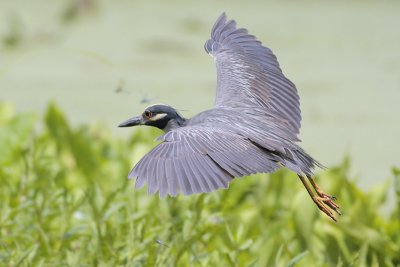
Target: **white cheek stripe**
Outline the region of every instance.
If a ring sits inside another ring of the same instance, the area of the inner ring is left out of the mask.
[[[166,116],[168,115],[165,113],[159,113],[161,114],[156,114],[156,115],[150,118],[149,119],[149,120],[154,121],[160,120],[161,119],[165,117]]]

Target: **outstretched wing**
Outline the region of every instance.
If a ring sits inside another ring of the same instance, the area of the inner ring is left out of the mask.
[[[217,86],[215,104],[216,107],[241,107],[250,108],[256,106],[272,110],[288,122],[290,128],[295,134],[299,133],[301,117],[299,99],[295,85],[283,75],[276,57],[269,48],[263,46],[253,35],[249,35],[246,29],[240,28],[236,28],[236,23],[233,19],[228,21],[224,12],[217,20],[211,32],[211,39],[205,43],[205,50],[214,57],[217,69]]]
[[[149,194],[159,191],[160,198],[168,194],[175,196],[181,191],[186,195],[203,192],[209,192],[221,188],[227,188],[229,183],[233,178],[263,172],[271,172],[280,167],[274,155],[265,153],[262,148],[255,145],[247,139],[235,134],[227,133],[203,126],[192,126],[177,129],[167,133],[159,138],[162,142],[142,158],[129,174],[129,178],[137,177],[136,187],[141,188],[147,181]]]

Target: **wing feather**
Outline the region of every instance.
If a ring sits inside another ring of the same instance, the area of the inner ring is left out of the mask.
[[[269,48],[262,46],[262,44],[255,36],[248,34],[248,30],[241,28],[236,28],[236,22],[233,20],[228,20],[224,12],[217,20],[213,27],[211,34],[211,39],[205,43],[205,50],[215,58],[217,70],[217,88],[215,104],[216,107],[244,107],[249,108],[258,106],[272,111],[276,111],[276,115],[282,117],[292,132],[297,135],[299,133],[301,117],[299,98],[295,85],[286,78],[282,72],[276,57]]]
[[[201,171],[197,168],[197,164],[194,162],[194,158],[192,155],[191,157],[187,157],[187,161],[190,167],[191,171],[192,179],[196,180],[199,186],[199,192],[209,192],[211,191],[206,181],[202,175],[202,171]]]
[[[165,160],[165,164],[166,178],[168,181],[168,193],[172,196],[176,196],[179,192],[180,188],[179,183],[177,179],[177,174],[176,176],[175,170],[172,166],[172,160],[168,158]]]
[[[157,176],[159,192],[160,198],[164,198],[168,193],[168,191],[170,187],[168,184],[170,180],[168,178],[167,180],[166,171],[166,167],[165,169],[166,161],[164,160],[158,160],[157,167]]]
[[[155,166],[157,163],[156,159],[152,158],[151,158],[149,163],[147,167],[147,171],[148,177],[147,175],[148,185],[148,194],[152,194],[156,192],[158,188],[156,172],[156,166]]]
[[[204,167],[205,162],[204,157],[198,158],[196,163],[195,161],[194,163],[195,155],[192,155],[192,156],[188,158],[188,160],[193,166],[193,171],[195,172],[196,178],[201,184],[201,192],[209,192],[213,191],[213,187],[209,180],[210,179],[214,179],[210,176],[208,180],[205,174],[206,171]]]
[[[189,182],[186,178],[186,176],[183,170],[180,166],[180,159],[178,158],[174,158],[173,161],[173,165],[178,178],[179,183],[180,187],[185,195],[188,195],[193,193]]]
[[[226,180],[230,181],[233,177],[229,175],[222,169],[221,169],[219,165],[215,164],[215,163],[211,158],[207,156],[204,160],[205,164],[205,169],[209,174],[207,181],[213,191],[214,190],[221,188],[225,188],[228,186],[225,184],[230,183]]]
[[[149,193],[154,193],[158,190],[161,198],[167,195],[175,196],[181,191],[186,195],[203,192],[210,192],[222,188],[227,188],[231,180],[235,177],[239,177],[251,174],[257,172],[270,172],[275,170],[280,167],[275,158],[264,156],[262,150],[246,138],[239,135],[219,131],[210,127],[193,126],[176,129],[167,133],[160,138],[162,142],[146,155],[139,162],[130,173],[137,177],[137,187],[142,186],[147,180]]]

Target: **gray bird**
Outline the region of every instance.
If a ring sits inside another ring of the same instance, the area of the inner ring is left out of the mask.
[[[285,77],[274,54],[244,28],[237,28],[235,20],[228,20],[224,12],[217,20],[212,29],[211,38],[204,45],[206,52],[214,58],[217,70],[217,87],[214,107],[189,119],[183,118],[173,107],[166,105],[155,105],[147,107],[142,114],[121,123],[118,127],[128,127],[142,125],[153,126],[166,132],[156,140],[162,141],[138,162],[129,174],[129,178],[137,177],[136,188],[141,188],[147,182],[149,195],[158,191],[161,198],[167,195],[175,196],[180,192],[186,195],[212,191],[222,188],[227,188],[232,179],[257,173],[271,173],[284,166],[297,174],[313,200],[320,210],[336,221],[333,211],[340,214],[338,205],[334,203],[334,197],[325,194],[317,185],[312,177],[314,168],[321,165],[297,145],[301,118],[299,100],[295,85]],[[308,183],[307,179],[312,184],[315,194]]]

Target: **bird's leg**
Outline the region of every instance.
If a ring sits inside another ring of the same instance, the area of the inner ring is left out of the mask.
[[[319,194],[315,195],[312,190],[308,184],[306,179],[302,176],[298,175],[310,196],[319,209],[323,212],[333,220],[336,221],[336,219],[332,212],[326,205],[340,214],[338,210],[338,206],[326,195],[325,197],[320,196]],[[334,206],[330,204],[330,202],[334,204]],[[320,192],[322,193],[321,189]]]
[[[329,195],[323,192],[316,183],[314,179],[310,176],[307,176],[307,177],[318,195],[326,205],[327,205],[337,213],[340,215],[341,215],[340,209],[338,205],[335,202],[334,204],[334,200],[336,200],[336,197],[334,196]]]
[[[314,179],[310,176],[307,176],[307,177],[315,190],[317,194],[321,197],[328,197],[334,200],[337,198],[335,196],[331,196],[324,193],[319,187],[316,183]]]

